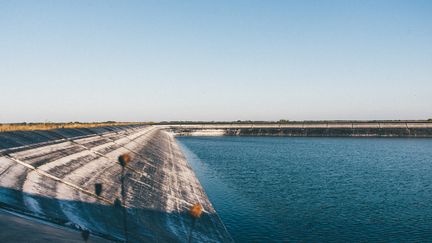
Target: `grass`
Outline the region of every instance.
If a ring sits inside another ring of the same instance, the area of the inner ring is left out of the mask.
[[[0,124],[0,132],[14,131],[18,131],[41,130],[48,130],[62,128],[88,128],[92,127],[111,126],[133,125],[136,124],[149,124],[142,122],[102,122],[88,123],[73,122],[69,123],[16,123]]]

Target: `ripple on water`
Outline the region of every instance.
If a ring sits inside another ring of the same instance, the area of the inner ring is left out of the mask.
[[[432,139],[323,138],[265,137],[180,137],[179,140],[191,164],[214,206],[233,237],[237,242],[326,241],[336,242],[355,241],[427,241],[432,239],[432,210],[430,203],[432,199]]]

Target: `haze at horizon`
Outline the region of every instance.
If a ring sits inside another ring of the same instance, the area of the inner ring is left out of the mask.
[[[0,1],[0,122],[63,121],[108,121],[213,120],[298,120],[373,119],[432,119],[432,1],[214,1]]]

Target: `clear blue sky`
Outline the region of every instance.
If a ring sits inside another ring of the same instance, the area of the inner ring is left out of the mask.
[[[300,0],[296,1],[209,1],[205,0],[189,1],[94,1],[30,1],[0,0],[0,122],[41,121],[88,121],[121,120],[126,121],[195,120],[362,119],[417,119],[432,118],[432,1],[363,0],[317,1]]]

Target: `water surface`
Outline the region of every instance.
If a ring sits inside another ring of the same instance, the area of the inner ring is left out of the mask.
[[[432,240],[432,139],[343,138],[252,137],[178,137],[180,142],[196,174],[213,204],[235,241],[240,242],[314,242],[385,241],[389,242],[426,241]]]

